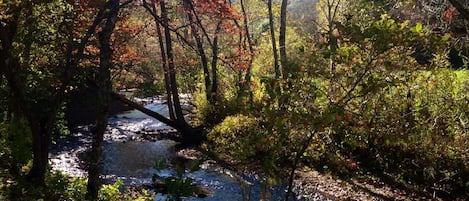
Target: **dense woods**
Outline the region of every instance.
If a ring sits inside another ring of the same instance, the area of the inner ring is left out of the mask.
[[[265,186],[285,183],[285,195],[273,199],[289,200],[294,197],[293,187],[296,171],[308,168],[346,180],[358,178],[379,179],[392,186],[428,198],[447,200],[469,200],[469,79],[468,62],[469,2],[462,0],[355,0],[138,0],[38,0],[32,1],[0,0],[0,200],[113,200],[154,199],[145,192],[113,191],[112,185],[103,187],[101,172],[104,136],[110,116],[116,113],[111,105],[118,103],[139,110],[178,131],[173,137],[185,147],[195,147],[226,166],[240,167],[265,174]],[[87,153],[87,178],[70,177],[51,170],[49,162],[50,147],[73,134],[75,126],[92,122],[92,145]],[[168,116],[152,111],[133,101],[135,97],[145,97],[163,95],[168,108]],[[185,116],[181,94],[189,94],[192,110],[190,119]]]

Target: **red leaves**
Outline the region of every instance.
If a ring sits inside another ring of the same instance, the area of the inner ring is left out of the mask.
[[[451,22],[452,22],[458,17],[459,13],[455,7],[450,7],[449,9],[445,10],[443,16],[446,21]]]
[[[232,54],[229,58],[226,59],[227,63],[229,63],[234,70],[239,71],[244,71],[248,70],[249,67],[252,60],[253,55],[250,54],[249,50],[243,49],[245,48],[237,48]]]

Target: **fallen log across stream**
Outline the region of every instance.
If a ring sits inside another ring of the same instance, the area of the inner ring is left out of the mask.
[[[199,145],[207,139],[204,133],[202,128],[195,128],[190,126],[186,123],[180,123],[174,120],[168,118],[156,112],[146,108],[143,106],[130,100],[124,96],[119,94],[115,92],[111,92],[111,97],[126,104],[130,107],[135,109],[147,115],[152,117],[165,124],[177,130],[181,135],[181,139],[176,138],[173,140],[180,142],[182,147],[193,146]]]

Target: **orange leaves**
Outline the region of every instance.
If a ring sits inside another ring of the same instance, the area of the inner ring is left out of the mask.
[[[115,31],[120,34],[123,35],[127,35],[131,36],[136,34],[142,31],[143,29],[143,22],[139,21],[130,21],[129,19],[125,17],[121,17],[117,23],[116,22],[116,26]]]
[[[193,2],[196,12],[209,15],[215,17],[217,17],[223,19],[239,19],[240,15],[236,12],[234,8],[229,5],[229,4],[222,0],[194,0]]]
[[[116,63],[120,63],[122,65],[131,65],[135,64],[140,63],[140,57],[137,53],[137,52],[132,49],[128,47],[123,47],[125,48],[119,48],[115,50]]]

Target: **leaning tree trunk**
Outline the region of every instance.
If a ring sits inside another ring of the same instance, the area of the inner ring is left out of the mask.
[[[89,157],[88,181],[86,198],[89,200],[96,200],[98,195],[98,191],[101,183],[99,177],[101,166],[102,147],[103,137],[106,129],[109,110],[109,106],[111,89],[111,79],[110,70],[112,66],[112,56],[113,52],[110,41],[113,30],[114,30],[117,19],[120,6],[119,4],[119,0],[112,0],[106,5],[110,6],[103,8],[107,10],[105,23],[98,35],[100,50],[100,63],[98,72],[96,76],[96,83],[98,87],[97,92],[97,97],[98,101],[97,108],[96,124],[93,133],[92,148]]]

